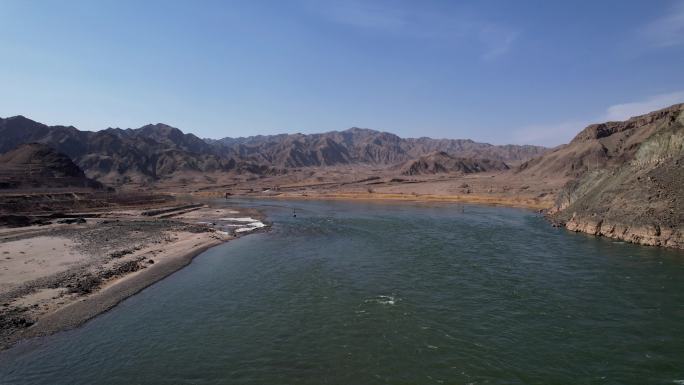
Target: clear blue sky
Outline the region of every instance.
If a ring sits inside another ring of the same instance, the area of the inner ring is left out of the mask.
[[[271,1],[78,1],[0,0],[0,116],[23,115],[48,124],[70,124],[89,131],[110,127],[137,127],[149,123],[164,122],[200,136],[213,138],[289,132],[320,132],[357,126],[389,131],[404,136],[467,138],[494,143],[528,143],[553,145],[567,141],[588,122],[620,118],[684,100],[684,1],[368,1],[354,0],[331,2],[313,0]]]

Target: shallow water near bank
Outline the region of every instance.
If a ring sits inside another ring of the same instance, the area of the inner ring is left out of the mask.
[[[26,342],[0,354],[0,384],[348,384],[517,384],[581,383],[602,384],[671,384],[684,379],[684,256],[681,252],[621,243],[555,229],[531,211],[505,208],[436,204],[280,201],[250,201],[243,204],[262,209],[273,224],[271,232],[249,235],[202,253],[192,264],[77,329]]]

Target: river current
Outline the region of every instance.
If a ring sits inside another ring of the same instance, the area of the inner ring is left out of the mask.
[[[533,212],[518,209],[446,204],[257,201],[237,203],[260,208],[273,224],[271,231],[249,235],[206,251],[186,267],[77,329],[22,343],[0,354],[0,384],[545,384],[684,384],[684,253],[628,244],[554,228]]]

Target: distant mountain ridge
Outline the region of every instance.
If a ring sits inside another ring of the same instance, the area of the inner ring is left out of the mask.
[[[110,128],[99,131],[81,131],[72,126],[48,126],[21,116],[0,119],[0,135],[4,138],[0,145],[0,154],[25,143],[44,143],[69,156],[91,178],[114,185],[123,183],[153,181],[189,172],[213,173],[218,172],[250,173],[260,175],[284,172],[292,168],[363,164],[379,166],[392,166],[437,151],[446,151],[455,156],[485,158],[500,161],[521,162],[544,153],[546,148],[535,146],[498,146],[466,140],[432,139],[428,138],[404,139],[390,133],[358,128],[317,134],[287,134],[241,138],[201,139],[194,135],[161,123],[147,125],[137,129]]]
[[[454,157],[443,151],[438,151],[418,158],[418,159],[408,161],[400,167],[401,174],[411,176],[416,175],[449,173],[459,173],[466,174],[491,171],[504,171],[509,170],[509,166],[502,161],[498,160],[470,158]]]
[[[260,161],[268,162],[278,167],[301,167],[361,163],[379,165],[393,165],[435,152],[442,151],[461,158],[477,158],[513,162],[521,162],[543,154],[549,149],[544,147],[528,145],[495,145],[477,142],[467,139],[402,138],[394,134],[361,128],[354,127],[344,131],[334,131],[317,134],[287,134],[218,139],[212,142],[229,149],[242,156],[251,156]]]

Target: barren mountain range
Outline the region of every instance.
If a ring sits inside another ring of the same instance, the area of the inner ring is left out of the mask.
[[[526,145],[508,145],[498,146],[461,139],[402,138],[390,133],[354,127],[340,132],[336,131],[320,134],[287,134],[268,136],[255,136],[243,138],[226,138],[210,142],[217,143],[241,156],[268,163],[276,167],[292,167],[323,166],[360,163],[378,165],[389,165],[398,164],[421,156],[440,151],[464,158],[483,158],[511,162],[520,162],[540,155],[546,151],[545,147]]]
[[[436,151],[443,151],[462,158],[482,158],[505,162],[518,163],[542,154],[547,149],[536,146],[498,146],[466,140],[440,140],[427,138],[403,139],[393,134],[366,129],[354,128],[340,132],[335,131],[321,134],[289,134],[241,138],[201,139],[192,134],[185,134],[177,128],[162,124],[147,125],[137,129],[125,129],[111,128],[96,132],[82,131],[70,126],[47,126],[21,116],[0,119],[0,134],[3,138],[0,148],[0,153],[8,151],[21,144],[36,142],[48,145],[72,158],[90,177],[109,184],[118,185],[134,181],[138,182],[165,179],[190,172],[205,173],[249,173],[260,175],[284,173],[293,168],[362,164],[380,166],[396,165]]]

